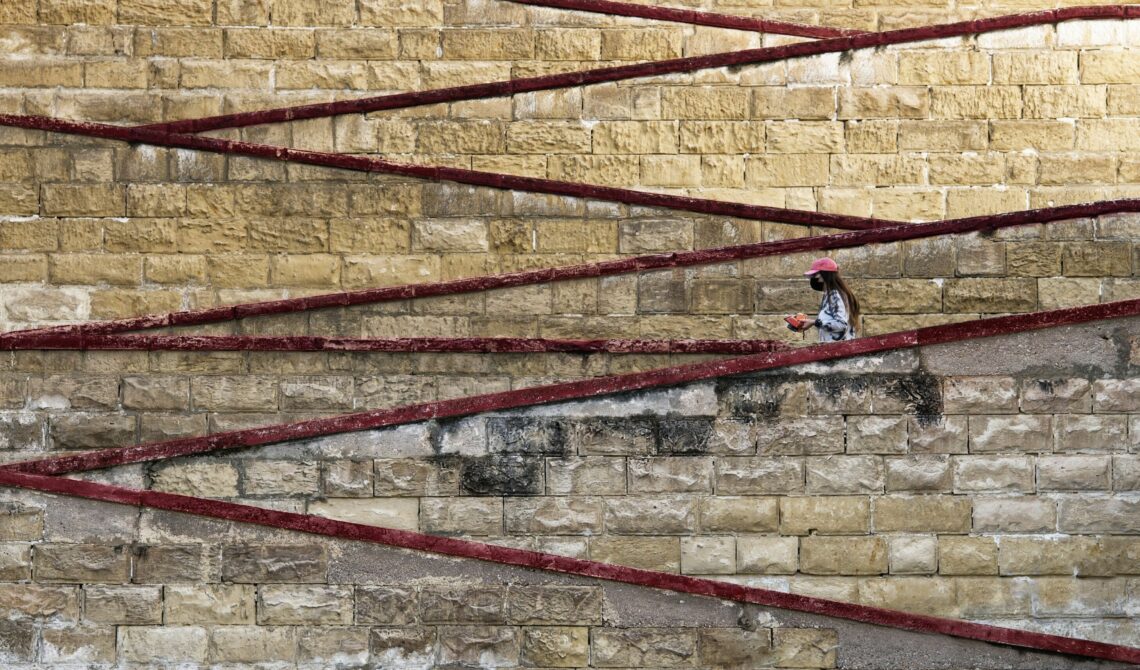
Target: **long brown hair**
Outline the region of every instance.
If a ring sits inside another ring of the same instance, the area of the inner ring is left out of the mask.
[[[818,273],[823,281],[825,294],[833,290],[838,292],[846,305],[849,326],[852,331],[858,331],[858,324],[861,314],[859,302],[844,280],[840,276],[838,271],[819,271]]]

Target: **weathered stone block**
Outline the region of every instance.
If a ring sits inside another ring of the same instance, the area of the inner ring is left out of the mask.
[[[84,619],[96,623],[123,625],[163,624],[163,601],[162,588],[158,586],[125,586],[113,585],[101,586],[89,585],[84,588]]]
[[[1127,449],[1127,419],[1121,415],[1104,415],[1062,414],[1055,417],[1055,429],[1056,451],[1073,453],[1080,452],[1119,452]]]
[[[1094,411],[1099,412],[1133,412],[1140,411],[1140,379],[1117,380],[1107,379],[1093,382],[1092,387]]]
[[[680,542],[678,537],[607,537],[590,538],[590,558],[597,561],[666,572],[678,572],[680,567]]]
[[[643,419],[613,418],[600,417],[575,421],[570,428],[569,443],[574,451],[581,455],[611,455],[615,456],[634,455],[647,455],[656,448],[656,434],[652,423]]]
[[[218,462],[214,463],[193,461],[160,466],[151,473],[151,486],[155,490],[201,497],[216,498],[236,497],[238,493],[238,472],[233,463]]]
[[[910,452],[915,453],[966,453],[968,449],[968,416],[939,416],[921,415],[909,419]]]
[[[277,546],[260,545],[223,547],[222,556],[222,578],[227,581],[241,583],[279,583],[296,582],[301,583],[324,582],[326,578],[328,559],[326,547],[318,545]]]
[[[882,458],[873,456],[828,456],[824,457],[809,457],[806,461],[806,489],[809,493],[830,494],[870,493],[881,492],[884,487],[884,468]]]
[[[370,629],[369,649],[374,659],[384,659],[387,663],[415,666],[431,665],[436,659],[435,652],[437,634],[435,627],[412,626],[414,627],[375,627]]]
[[[478,665],[482,667],[492,667],[513,666],[518,664],[521,648],[520,632],[518,628],[499,626],[440,626],[439,631],[439,659],[441,663],[452,664]]]
[[[683,538],[681,544],[681,573],[688,574],[710,575],[715,574],[735,574],[737,570],[737,550],[736,537],[698,537],[696,538]]]
[[[600,667],[671,667],[691,665],[695,661],[697,652],[697,631],[682,629],[678,630],[641,628],[598,628],[593,630],[593,663]]]
[[[810,455],[843,453],[845,428],[842,416],[826,416],[824,417],[783,418],[776,420],[756,423],[757,450],[761,455]]]
[[[36,541],[42,539],[44,526],[42,510],[16,503],[9,502],[0,504],[0,541]]]
[[[930,456],[913,456],[901,458],[886,459],[886,475],[885,486],[887,491],[950,492],[952,481],[949,456],[932,455]]]
[[[745,458],[741,457],[730,457],[716,460],[716,491],[722,495],[745,495],[786,494],[804,492],[804,466],[801,461],[777,457],[768,458],[764,457]]]
[[[266,585],[259,588],[258,625],[326,625],[349,624],[353,622],[353,594],[351,586],[337,586],[315,585],[308,586],[286,585]]]
[[[598,624],[602,622],[603,597],[601,589],[595,587],[575,586],[516,586],[511,587],[508,596],[509,618],[510,623],[535,625],[554,624],[579,625]]]
[[[707,628],[698,631],[698,655],[697,664],[701,667],[758,667],[771,664],[774,660],[770,631],[765,629],[753,630],[744,630],[736,628]]]
[[[416,530],[419,525],[419,507],[418,500],[414,498],[327,498],[320,502],[311,502],[307,505],[309,513],[319,516],[357,523],[406,530]]]
[[[780,499],[780,533],[788,535],[809,535],[817,533],[830,534],[854,534],[867,533],[870,528],[870,504],[868,498],[860,496],[819,496],[815,497],[785,497]]]
[[[522,628],[521,662],[526,665],[545,667],[569,667],[584,666],[589,663],[589,628],[583,627],[555,626]]]
[[[1015,379],[1004,377],[953,377],[945,379],[943,400],[945,411],[952,414],[965,414],[982,413],[989,414],[1016,413],[1018,406],[1018,395]]]
[[[712,492],[712,460],[705,458],[681,457],[657,457],[628,459],[629,485],[631,493],[657,493]]]
[[[728,497],[719,495],[705,498],[701,501],[701,526],[704,531],[749,533],[770,532],[777,530],[779,520],[779,506],[777,498],[759,497]]]
[[[888,556],[886,540],[875,537],[832,537],[811,536],[800,538],[800,571],[806,574],[838,574],[857,575],[882,574],[888,572]]]
[[[906,453],[908,449],[908,418],[903,416],[864,415],[866,416],[848,416],[847,421],[847,453],[858,454],[899,454]]]
[[[118,447],[134,444],[137,427],[137,417],[128,415],[110,414],[76,414],[52,416],[50,423],[50,433],[53,447],[57,449],[86,449]]]
[[[1086,413],[1091,409],[1091,385],[1088,380],[1077,378],[1051,380],[1046,379],[1024,380],[1021,384],[1021,397],[1020,402],[1021,410],[1025,412],[1063,412]]]
[[[547,459],[546,466],[547,492],[552,495],[605,495],[624,494],[626,490],[626,480],[625,459],[606,457],[588,457],[586,458]]]
[[[524,535],[572,535],[601,533],[603,528],[604,508],[601,499],[581,498],[537,498],[533,499],[521,498],[509,498],[504,501],[505,528],[508,533]]]
[[[1025,497],[1023,498],[979,498],[974,501],[973,528],[975,532],[1053,532],[1056,527],[1056,513],[1053,500]]]
[[[784,668],[828,668],[835,667],[839,643],[836,630],[818,629],[775,628],[773,632],[773,645],[776,657],[776,666]]]
[[[212,629],[210,637],[210,658],[215,661],[247,664],[260,662],[279,661],[291,662],[295,659],[296,636],[299,628],[287,626],[276,627],[266,626],[240,626],[222,626]]]
[[[120,659],[129,662],[145,663],[168,662],[206,662],[209,655],[207,630],[197,626],[168,626],[123,626],[118,629],[118,646]]]
[[[48,663],[58,664],[71,663],[109,663],[115,661],[116,651],[116,628],[112,626],[81,626],[45,628],[42,633],[43,647],[41,660]]]
[[[501,498],[467,498],[424,498],[420,506],[422,530],[429,533],[450,533],[480,535],[502,535],[503,502]]]
[[[1020,456],[954,456],[954,488],[956,492],[987,491],[1030,492],[1034,490],[1033,462],[1030,457]]]
[[[742,536],[737,539],[737,572],[744,574],[795,574],[799,567],[799,542],[797,538],[791,537],[759,536]]]
[[[1108,490],[1110,486],[1111,460],[1109,456],[1040,456],[1037,463],[1037,482],[1039,490]]]
[[[502,623],[506,621],[506,589],[492,587],[469,587],[452,589],[426,589],[419,594],[419,615],[424,622],[468,623]]]
[[[164,593],[165,624],[254,624],[256,607],[256,586],[237,584],[166,585]]]
[[[969,419],[970,431],[970,453],[1001,452],[1051,452],[1053,448],[1052,417],[1041,415],[1021,415],[999,416],[971,415]]]
[[[1060,501],[1058,511],[1058,530],[1065,533],[1090,533],[1135,534],[1140,532],[1140,500],[1116,496],[1108,498],[1095,499],[1076,497],[1066,497]]]
[[[669,497],[630,496],[622,498],[610,498],[605,501],[605,525],[609,532],[623,534],[686,534],[696,531],[696,515],[695,502],[691,500],[679,500]]]
[[[122,546],[108,546],[81,544],[38,544],[36,548],[34,560],[34,573],[36,581],[49,582],[101,583],[123,583],[129,581],[130,567],[130,552]]]
[[[939,548],[939,573],[947,575],[996,575],[998,571],[998,549],[995,539],[991,537],[970,537],[940,536],[938,540]]]
[[[297,663],[302,664],[322,664],[327,666],[339,663],[350,665],[354,664],[363,665],[367,663],[369,654],[369,631],[363,627],[346,627],[340,628],[320,627],[299,630],[297,642]]]
[[[913,532],[931,532],[954,533],[970,531],[971,503],[968,498],[942,495],[943,496],[887,496],[876,498],[874,508],[874,527],[877,532],[908,531]]]
[[[938,550],[937,538],[933,536],[903,536],[888,538],[889,562],[891,574],[930,574],[937,571],[938,561]]]

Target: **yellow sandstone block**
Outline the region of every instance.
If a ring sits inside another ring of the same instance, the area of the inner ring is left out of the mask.
[[[403,32],[397,39],[397,33],[392,30],[366,28],[362,29],[323,29],[316,32],[316,52],[320,58],[345,59],[386,60],[397,58],[399,49],[403,43]],[[438,34],[436,34],[436,41],[432,46],[431,57],[435,59],[435,49],[438,45]],[[418,58],[413,54],[411,58]]]
[[[309,254],[307,255],[283,255],[273,256],[270,260],[270,284],[274,286],[324,287],[335,287],[340,285],[340,276],[341,264],[339,256],[326,254]]]
[[[176,57],[223,58],[224,31],[202,28],[163,28],[140,28],[134,34],[134,56],[139,57],[159,56]]]
[[[177,222],[171,219],[160,219],[149,218],[145,219],[110,220],[104,224],[104,249],[110,252],[121,253],[144,252],[177,252]]]
[[[858,186],[871,184],[885,186],[922,184],[924,180],[924,161],[914,156],[887,154],[857,154],[843,155],[831,155],[831,167],[832,183],[838,186]]]
[[[1140,52],[1132,50],[1128,51],[1106,50],[1088,50],[1081,53],[1080,73],[1081,82],[1087,84],[1109,83],[1114,84],[1129,84],[1140,83]]]
[[[766,86],[753,89],[752,114],[753,118],[772,119],[830,119],[836,111],[836,89],[832,87],[817,86],[797,88],[773,87]]]
[[[364,90],[369,89],[372,71],[366,63],[347,61],[305,61],[280,63],[276,68],[276,86],[280,89],[333,89]]]
[[[593,130],[593,152],[599,154],[647,154],[678,153],[678,121],[609,121],[598,123]]]
[[[75,216],[122,216],[125,212],[125,189],[122,185],[105,184],[85,185],[47,184],[42,187],[43,209],[45,214]]]
[[[312,26],[349,26],[356,23],[357,12],[355,0],[274,0],[272,7],[272,20],[275,25],[303,27]],[[366,25],[377,25],[374,23],[366,23]]]
[[[591,145],[591,131],[580,123],[556,121],[525,121],[512,124],[507,127],[506,150],[511,153],[534,154],[579,153],[589,153]]]
[[[269,23],[269,0],[216,0],[217,25],[230,25],[247,26],[252,25],[263,26]]]
[[[682,31],[678,29],[660,29],[640,27],[636,28],[603,30],[601,36],[601,58],[607,60],[656,60],[680,57],[682,53]]]
[[[185,25],[205,26],[211,24],[213,19],[213,2],[209,0],[120,0],[118,18],[119,23],[126,24],[163,26],[170,25],[174,26]]]
[[[551,156],[548,161],[548,177],[553,179],[610,185],[636,183],[640,172],[640,161],[638,156]]]
[[[1007,52],[995,53],[993,57],[993,83],[999,84],[1079,84],[1078,61],[1078,52],[1074,51],[1040,52]]]
[[[207,257],[209,280],[212,286],[222,288],[258,288],[268,286],[269,260],[267,256],[237,255],[211,255]]]
[[[766,137],[764,122],[734,121],[682,121],[681,126],[681,151],[687,154],[755,154],[764,152]]]
[[[838,122],[826,122],[772,121],[767,123],[766,131],[768,152],[775,154],[799,154],[838,153],[843,151],[844,143],[844,125]]]
[[[1076,136],[1076,126],[1072,121],[1020,120],[996,120],[990,123],[990,139],[992,148],[996,150],[1020,151],[1033,148],[1042,151],[1063,151],[1073,149]]]
[[[690,88],[670,87],[662,90],[662,117],[668,119],[714,119],[747,120],[749,113],[749,95],[747,91],[729,87],[708,87]]]
[[[990,80],[990,63],[988,54],[975,51],[904,51],[899,54],[899,83],[905,85],[952,85],[987,84]]]
[[[136,285],[141,281],[142,257],[135,255],[83,254],[58,254],[51,257],[50,276],[52,283],[86,285],[104,282],[113,285]]]
[[[933,154],[929,156],[929,179],[931,184],[964,185],[978,184],[985,185],[1001,183],[1005,175],[1005,159],[1003,154],[997,153],[970,154]]]
[[[556,61],[587,61],[600,59],[601,50],[601,33],[596,29],[554,29],[537,31],[535,38],[536,46],[535,57],[541,60]]]
[[[1024,92],[1025,105],[1024,118],[1069,118],[1104,117],[1107,106],[1107,91],[1105,86],[1026,86]]]
[[[946,215],[953,218],[985,215],[1025,210],[1028,206],[1026,190],[1022,188],[991,187],[987,188],[952,189],[947,192],[947,208]]]
[[[39,22],[45,24],[80,24],[95,25],[115,23],[115,4],[97,0],[42,0],[39,4]],[[17,13],[22,6],[27,14],[22,20],[4,21],[6,23],[19,23],[32,24],[36,23],[36,7],[34,2],[11,2],[10,6],[0,11],[0,17],[6,12]]]
[[[745,160],[743,156],[737,155],[701,155],[701,184],[706,187],[727,188],[741,188],[745,186]]]
[[[898,151],[898,142],[900,122],[896,120],[887,120],[856,121],[848,121],[845,127],[845,140],[846,150],[853,153],[889,153]]]
[[[181,62],[181,85],[186,88],[249,88],[261,90],[268,90],[272,69],[272,64],[255,61],[243,61],[190,60]]]
[[[1111,184],[1116,182],[1117,166],[1117,158],[1112,155],[1066,154],[1041,154],[1040,159],[1040,172],[1039,183],[1046,185],[1101,184]]]
[[[0,68],[0,87],[22,87],[26,88],[47,87],[82,87],[82,63],[49,57],[33,57],[25,60],[6,60],[3,68]]]
[[[458,60],[517,60],[534,58],[535,38],[533,31],[523,28],[512,28],[497,30],[474,29],[448,30],[442,31],[442,44],[443,58]]]
[[[147,314],[161,314],[177,310],[181,304],[181,297],[178,292],[153,290],[108,290],[93,292],[91,298],[91,317],[104,319],[132,317]]]
[[[1077,133],[1076,148],[1081,151],[1134,151],[1140,148],[1140,119],[1130,118],[1121,119],[1096,119],[1080,120],[1077,125]]]
[[[935,118],[960,119],[986,119],[1017,118],[1021,116],[1022,106],[1021,88],[1014,86],[941,86],[932,88],[931,115]]]
[[[419,124],[417,150],[424,153],[502,153],[505,147],[504,129],[501,123],[492,121],[443,121]]]
[[[839,119],[886,118],[926,118],[929,114],[931,104],[929,94],[925,88],[916,88],[893,87],[889,88],[848,88],[841,91],[839,97]]]
[[[684,187],[699,186],[701,176],[700,157],[695,155],[655,156],[649,155],[641,157],[641,172],[640,183],[649,186]]]
[[[227,58],[312,58],[316,53],[316,36],[314,31],[306,29],[258,29],[229,29],[225,31],[225,53]],[[322,53],[323,57],[336,57],[335,55]],[[384,58],[383,53],[373,57]]]
[[[389,0],[360,0],[360,25],[382,27],[405,26],[437,26],[442,23],[444,14],[443,8],[444,0],[418,0],[414,2],[393,2]]]
[[[201,255],[175,254],[160,254],[146,257],[144,263],[144,276],[147,281],[160,284],[204,284],[208,276],[206,258]]]
[[[819,186],[828,184],[828,156],[824,154],[787,154],[748,157],[746,165],[746,181],[749,186],[775,186],[779,187],[798,186]]]

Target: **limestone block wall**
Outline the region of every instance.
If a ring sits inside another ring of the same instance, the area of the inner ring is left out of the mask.
[[[1135,645],[1140,639],[1136,625],[1140,409],[1136,377],[1140,337],[1134,320],[935,347],[636,394],[334,436],[243,451],[121,468],[104,475],[170,492],[223,499],[383,526],[453,536],[669,572],[706,576],[841,600]]]
[[[333,667],[726,668],[944,668],[947,658],[981,668],[1118,669],[1126,665],[1002,647],[979,642],[887,629],[865,624],[594,580],[418,554],[378,546],[104,503],[5,491],[0,520],[0,544],[4,555],[0,596],[6,615],[0,630],[0,657],[7,667],[34,670],[71,667],[96,668],[176,666],[181,668],[280,667],[312,669]]]

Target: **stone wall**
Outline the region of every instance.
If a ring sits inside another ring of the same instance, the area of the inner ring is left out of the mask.
[[[1140,407],[1136,373],[1140,358],[1140,321],[1135,319],[908,351],[713,381],[664,390],[322,438],[244,451],[122,468],[108,476],[165,491],[230,500],[389,527],[447,535],[663,571],[704,576],[842,600],[1136,645],[1140,638],[1134,619],[1140,548]]]

